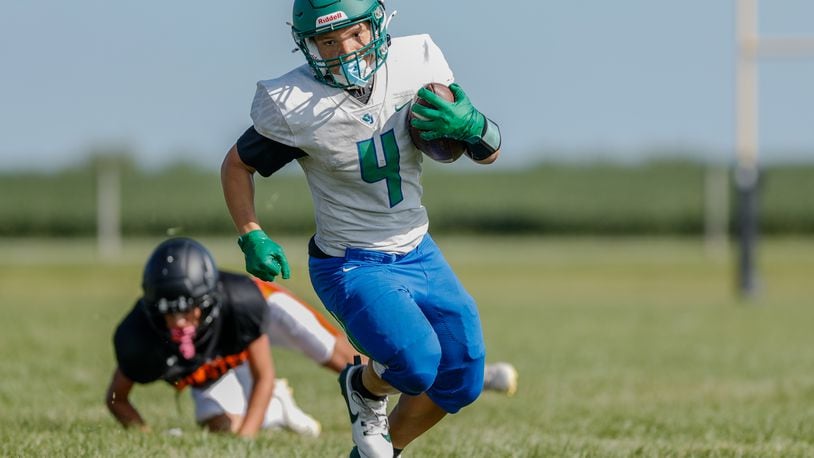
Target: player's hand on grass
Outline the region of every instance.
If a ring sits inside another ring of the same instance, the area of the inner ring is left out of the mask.
[[[245,256],[246,270],[253,275],[260,279],[273,282],[276,276],[281,275],[284,280],[290,278],[290,268],[283,250],[281,246],[269,238],[262,229],[258,229],[249,232],[243,235],[238,239],[238,243]]]
[[[416,103],[412,104],[412,111],[418,116],[411,121],[412,126],[423,131],[420,136],[426,140],[434,140],[440,138],[447,138],[474,143],[480,140],[483,130],[485,119],[484,115],[474,108],[468,97],[459,85],[453,83],[448,87],[455,97],[455,102],[449,102],[431,91],[423,87],[416,94],[436,108],[426,107]]]

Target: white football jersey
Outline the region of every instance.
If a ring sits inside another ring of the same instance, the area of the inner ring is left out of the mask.
[[[261,134],[275,141],[299,148],[308,155],[298,160],[306,175],[315,208],[317,246],[331,256],[344,256],[345,248],[350,247],[405,254],[419,244],[428,228],[427,213],[421,202],[422,189],[420,181],[422,154],[411,142],[407,122],[409,105],[418,90],[428,82],[453,83],[453,74],[441,51],[427,34],[393,38],[385,65],[377,71],[368,104],[363,104],[346,91],[320,83],[313,76],[311,68],[306,64],[278,78],[259,82],[251,113],[255,129]]]

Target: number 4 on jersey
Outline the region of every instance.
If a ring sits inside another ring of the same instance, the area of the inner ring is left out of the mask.
[[[360,164],[361,176],[366,183],[375,183],[386,179],[390,206],[392,208],[403,200],[400,171],[400,154],[393,130],[381,134],[381,143],[384,154],[384,165],[380,167],[377,155],[376,146],[373,138],[357,143]]]

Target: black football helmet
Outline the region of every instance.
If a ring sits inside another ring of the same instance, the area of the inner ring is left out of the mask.
[[[203,311],[198,329],[206,327],[217,317],[220,303],[218,289],[218,271],[213,257],[205,247],[196,241],[189,238],[179,237],[166,240],[155,249],[146,262],[143,273],[142,285],[143,293],[142,302],[151,316],[163,328],[163,314],[186,312],[197,306]]]

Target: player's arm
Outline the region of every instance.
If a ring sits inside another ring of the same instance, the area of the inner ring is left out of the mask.
[[[467,144],[466,154],[477,163],[484,164],[490,164],[498,158],[502,141],[499,126],[476,109],[464,91],[457,83],[453,83],[449,87],[455,98],[455,102],[449,102],[425,88],[421,88],[417,95],[435,107],[428,107],[414,103],[411,109],[417,116],[411,122],[412,126],[424,131],[420,136],[426,140],[432,140],[440,138],[450,138],[462,141]]]
[[[245,163],[241,158],[238,151],[239,141],[227,154],[221,166],[221,182],[227,207],[235,225],[240,235],[238,243],[245,256],[246,268],[248,272],[264,280],[273,281],[276,276],[282,274],[284,279],[290,278],[290,270],[282,247],[268,237],[259,225],[254,204],[254,177],[255,168]]]
[[[221,182],[227,206],[234,223],[240,235],[246,234],[251,231],[261,229],[257,220],[254,203],[255,188],[253,176],[256,170],[242,161],[238,153],[237,145],[234,145],[227,154],[221,166]]]
[[[119,368],[117,367],[113,374],[111,381],[106,394],[105,402],[108,409],[120,424],[126,428],[136,428],[142,431],[150,431],[148,427],[139,413],[129,401],[129,394],[134,384],[132,380],[123,374]]]
[[[249,367],[253,377],[253,386],[249,397],[247,410],[237,434],[244,437],[253,437],[262,426],[266,410],[270,402],[274,388],[275,372],[268,337],[265,333],[250,343],[247,349]]]

